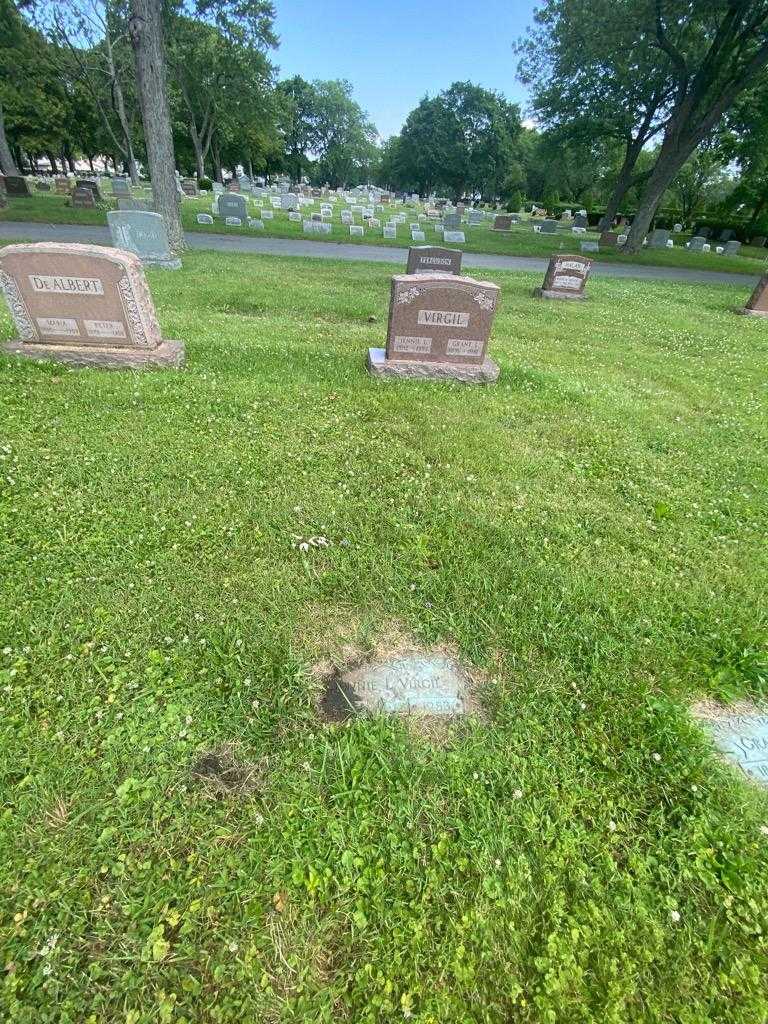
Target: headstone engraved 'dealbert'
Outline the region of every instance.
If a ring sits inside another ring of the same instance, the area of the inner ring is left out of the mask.
[[[757,284],[745,306],[736,311],[744,315],[760,317],[768,317],[768,273],[765,273]]]
[[[538,298],[553,299],[580,300],[585,299],[585,287],[591,267],[591,260],[581,255],[559,254],[552,256],[541,287],[534,289],[533,295]]]
[[[444,273],[456,275],[461,275],[462,250],[450,249],[437,246],[419,246],[409,248],[406,272],[408,275],[426,273]]]
[[[487,354],[488,340],[501,291],[495,284],[443,273],[419,275],[395,275],[392,279],[386,349],[370,348],[368,354],[368,369],[375,376],[446,379],[480,383],[496,381],[500,368]]]
[[[132,211],[110,211],[106,214],[114,247],[132,252],[139,257],[143,265],[175,270],[181,268],[181,260],[171,254],[164,220],[160,214],[150,212]]]
[[[161,366],[177,367],[184,363],[183,342],[163,340],[140,260],[133,253],[95,245],[44,243],[10,245],[0,250],[0,283],[20,338],[0,345],[0,351],[17,356],[111,369],[124,368],[138,369]]]

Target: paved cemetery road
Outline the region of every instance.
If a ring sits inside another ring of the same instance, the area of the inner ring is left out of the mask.
[[[186,239],[190,248],[219,251],[360,261],[392,263],[405,267],[408,249],[400,248],[293,239],[187,232]],[[688,283],[728,284],[753,288],[758,279],[757,274],[740,274],[684,268],[596,262],[593,266],[592,275],[620,278],[676,280]],[[108,227],[81,225],[48,225],[40,223],[0,221],[0,239],[111,244]],[[549,260],[538,258],[470,253],[464,252],[463,261],[464,268],[544,272]]]

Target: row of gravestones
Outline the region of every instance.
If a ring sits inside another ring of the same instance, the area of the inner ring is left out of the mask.
[[[86,245],[41,243],[10,246],[0,251],[0,283],[20,337],[1,346],[5,352],[34,359],[52,359],[76,365],[135,368],[183,365],[183,342],[163,340],[140,260],[133,252]],[[461,277],[461,251],[435,247],[423,247],[410,250],[406,274],[395,275],[392,280],[386,348],[370,348],[367,367],[376,376],[417,377],[482,382],[498,379],[499,367],[486,352],[500,289],[494,284]],[[541,299],[583,300],[592,262],[584,257],[558,254],[551,258],[542,286],[533,292]],[[759,282],[742,313],[768,318],[768,273]]]

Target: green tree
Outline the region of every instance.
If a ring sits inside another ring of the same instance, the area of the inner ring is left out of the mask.
[[[728,177],[725,171],[726,159],[720,140],[715,138],[703,142],[697,150],[685,163],[670,186],[667,195],[678,211],[683,224],[691,225],[695,217],[701,213],[705,206],[712,206],[722,203],[733,186],[732,179]]]
[[[654,0],[642,0],[638,5],[636,24],[638,36],[651,35],[658,50],[670,62],[674,91],[668,104],[662,139],[655,164],[645,183],[624,251],[639,251],[661,197],[699,144],[713,132],[739,96],[755,84],[768,62],[768,0]]]
[[[517,46],[519,56],[518,77],[532,89],[532,108],[538,122],[557,133],[556,137],[586,152],[596,141],[605,140],[620,144],[623,151],[607,201],[603,224],[610,226],[626,194],[637,181],[637,164],[644,147],[662,130],[672,89],[669,58],[658,50],[651,34],[636,32],[638,10],[648,6],[649,0],[547,0],[535,13],[535,23]]]
[[[273,8],[260,0],[249,0],[250,16],[242,26],[237,20],[216,19],[211,23],[186,15],[181,7],[170,19],[168,33],[168,52],[173,81],[178,89],[180,113],[187,125],[194,152],[198,177],[203,177],[214,133],[226,134],[222,126],[222,120],[239,120],[243,149],[237,160],[245,162],[248,156],[247,129],[252,122],[263,129],[265,120],[274,119],[274,106],[268,99],[272,86],[273,69],[264,53],[277,42],[272,29]]]
[[[335,186],[359,183],[366,178],[369,169],[376,157],[375,141],[378,136],[375,127],[352,97],[352,85],[344,80],[314,81],[315,102],[314,112],[315,134],[312,146],[317,158],[316,177]]]
[[[435,188],[445,188],[457,199],[467,194],[491,200],[520,188],[524,177],[516,146],[521,130],[519,109],[499,94],[467,82],[457,82],[433,98],[425,97],[408,116],[398,141],[392,144],[392,151],[388,159],[391,171],[399,182],[424,194]]]
[[[316,89],[299,75],[281,82],[276,87],[276,96],[278,108],[278,129],[283,139],[284,155],[284,166],[292,181],[298,182],[310,166],[309,154],[317,141],[316,104]]]

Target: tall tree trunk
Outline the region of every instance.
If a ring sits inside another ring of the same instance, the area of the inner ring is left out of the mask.
[[[88,162],[91,174],[96,174],[93,162],[93,157],[89,155],[87,157],[87,162]]]
[[[220,184],[224,185],[223,173],[218,142],[213,142],[211,150],[214,167],[215,178]]]
[[[605,212],[598,224],[599,231],[610,231],[611,227],[623,200],[633,183],[633,172],[643,146],[639,145],[633,140],[627,143],[624,161],[621,168],[612,193],[607,203]]]
[[[108,47],[108,57],[112,83],[112,91],[114,104],[118,117],[124,139],[125,153],[132,185],[138,186],[140,182],[136,163],[131,130],[126,111],[122,88],[113,62],[111,45],[111,41]]]
[[[189,125],[189,131],[195,156],[196,169],[198,181],[205,176],[205,166],[202,141],[194,123],[190,120]]]
[[[0,168],[4,174],[8,175],[17,176],[19,172],[6,136],[3,108],[0,103]]]
[[[45,151],[51,167],[51,171],[54,175],[58,173],[58,169],[55,156],[51,150]]]
[[[756,225],[768,201],[764,196],[763,198],[759,199],[754,208],[750,219],[747,226],[750,232]]]
[[[137,85],[140,101],[155,208],[164,218],[171,252],[178,255],[185,246],[175,168],[173,140],[166,81],[166,60],[162,22],[162,0],[130,0],[129,28],[134,54]]]
[[[661,147],[657,161],[647,180],[623,250],[627,254],[641,251],[644,239],[653,219],[662,196],[698,144],[700,138],[693,136],[681,137],[679,133],[673,131],[665,139]]]

